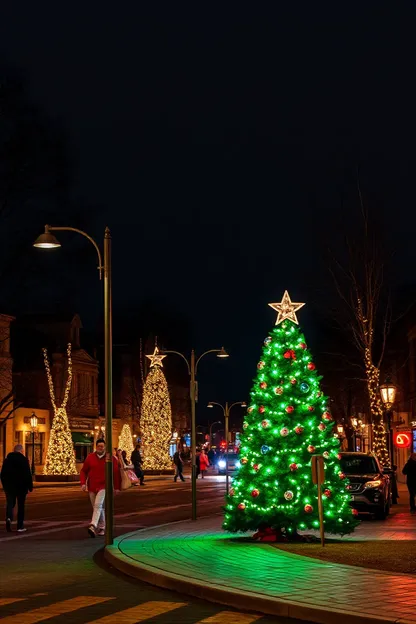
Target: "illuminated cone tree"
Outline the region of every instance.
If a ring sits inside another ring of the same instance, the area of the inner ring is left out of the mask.
[[[130,463],[131,455],[134,449],[133,440],[130,427],[127,423],[123,425],[121,433],[119,437],[118,446],[122,451],[126,451],[126,458],[128,463]]]
[[[141,449],[143,457],[143,469],[148,470],[162,470],[172,468],[172,461],[168,451],[172,432],[172,419],[170,399],[166,379],[162,369],[162,360],[165,356],[159,354],[156,347],[153,355],[147,356],[151,361],[150,369],[145,381],[141,410]]]
[[[67,351],[68,364],[67,379],[63,401],[59,407],[56,405],[56,401],[53,382],[47,353],[47,349],[43,349],[45,367],[46,371],[51,402],[54,413],[50,435],[46,459],[43,471],[45,475],[58,475],[67,476],[77,474],[76,464],[73,443],[66,408],[68,402],[72,379],[71,344],[68,344]]]
[[[313,454],[323,454],[325,461],[325,481],[322,487],[325,530],[332,533],[344,534],[352,532],[357,523],[349,503],[349,495],[346,489],[347,482],[340,466],[338,438],[334,437],[333,419],[327,408],[328,400],[320,389],[320,380],[304,337],[299,328],[296,313],[304,304],[292,302],[286,290],[281,303],[270,304],[278,313],[276,326],[265,340],[241,436],[240,459],[241,466],[233,482],[226,504],[224,527],[227,531],[234,532],[267,527],[294,537],[298,530],[313,530],[319,527],[317,488],[312,482],[311,459]]]

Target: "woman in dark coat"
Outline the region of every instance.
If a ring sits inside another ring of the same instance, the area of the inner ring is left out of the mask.
[[[416,453],[412,453],[409,459],[405,465],[402,471],[403,474],[406,475],[406,481],[409,493],[410,507],[410,512],[416,512],[416,504],[415,500],[416,496]]]

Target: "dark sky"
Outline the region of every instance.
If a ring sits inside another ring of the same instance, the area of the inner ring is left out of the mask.
[[[394,250],[393,283],[412,282],[416,257],[414,241],[415,99],[415,4],[378,2],[217,4],[158,2],[112,3],[9,2],[0,9],[0,50],[3,64],[25,78],[28,97],[54,125],[64,129],[70,162],[70,200],[75,220],[99,240],[106,224],[113,232],[115,322],[135,316],[145,302],[156,301],[167,318],[183,318],[192,330],[188,342],[177,336],[168,347],[177,348],[193,342],[199,350],[225,344],[233,354],[217,389],[213,365],[206,363],[212,399],[241,399],[247,395],[262,341],[276,320],[267,302],[279,300],[287,287],[295,300],[308,302],[300,316],[317,349],[320,341],[310,320],[331,288],[325,264],[327,246],[337,247],[344,231],[359,228],[357,204],[357,171],[365,199],[385,236],[385,246]],[[101,314],[99,284],[94,283],[93,250],[84,250],[84,242],[65,238],[71,249],[59,252],[66,267],[61,278],[43,262],[34,293],[26,292],[20,306],[30,298],[32,308],[65,299],[64,290],[87,325],[97,324]],[[61,224],[60,207],[51,208],[56,224]]]

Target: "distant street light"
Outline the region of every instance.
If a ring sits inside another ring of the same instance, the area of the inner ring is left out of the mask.
[[[104,273],[104,337],[105,355],[104,359],[105,375],[105,420],[106,462],[105,483],[106,487],[105,504],[105,515],[106,523],[105,542],[107,546],[113,544],[113,517],[114,503],[112,450],[112,416],[113,410],[112,387],[112,297],[111,274],[111,237],[109,227],[105,229],[103,246],[104,252],[104,263],[102,259],[101,252],[96,242],[85,232],[76,228],[68,227],[53,227],[45,224],[45,231],[34,242],[33,246],[42,249],[55,249],[62,246],[51,231],[69,231],[78,233],[88,239],[93,245],[97,253],[99,278],[101,280]]]
[[[228,459],[228,449],[229,427],[229,415],[232,408],[237,405],[241,406],[243,408],[247,407],[247,403],[244,401],[236,402],[229,405],[227,401],[224,406],[217,402],[209,402],[207,407],[212,408],[215,406],[219,406],[223,410],[225,421],[225,427],[226,449],[226,492],[228,495],[229,489],[229,482]]]
[[[180,352],[171,350],[159,351],[163,354],[174,354],[178,355],[186,362],[190,379],[191,420],[191,444],[192,466],[191,478],[192,492],[192,520],[196,522],[197,516],[197,500],[196,477],[196,412],[197,390],[197,383],[196,378],[197,368],[200,361],[204,356],[210,353],[216,353],[218,358],[227,358],[230,356],[222,346],[221,349],[212,349],[205,352],[196,359],[194,348],[191,352],[190,361]]]
[[[31,471],[32,475],[35,475],[35,434],[37,430],[38,424],[38,419],[35,413],[33,412],[31,417],[30,419],[30,423],[32,434],[32,450],[31,467]]]

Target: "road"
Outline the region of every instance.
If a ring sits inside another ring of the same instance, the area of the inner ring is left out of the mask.
[[[29,624],[46,621],[55,624],[65,621],[77,624],[108,624],[118,622],[134,624],[143,621],[161,624],[195,624],[203,622],[207,624],[249,624],[254,621],[263,624],[280,621],[253,614],[233,612],[224,607],[153,587],[120,574],[106,564],[102,555],[103,539],[89,539],[86,529],[91,513],[88,497],[78,486],[58,486],[45,488],[37,488],[29,495],[26,510],[28,532],[24,534],[6,533],[4,527],[0,532],[0,624]],[[147,478],[147,484],[119,494],[115,500],[115,536],[140,528],[189,518],[191,513],[190,482],[174,484],[172,478]],[[212,476],[198,482],[198,512],[200,516],[220,513],[224,500],[224,477]],[[4,505],[4,494],[0,492],[0,506]]]

